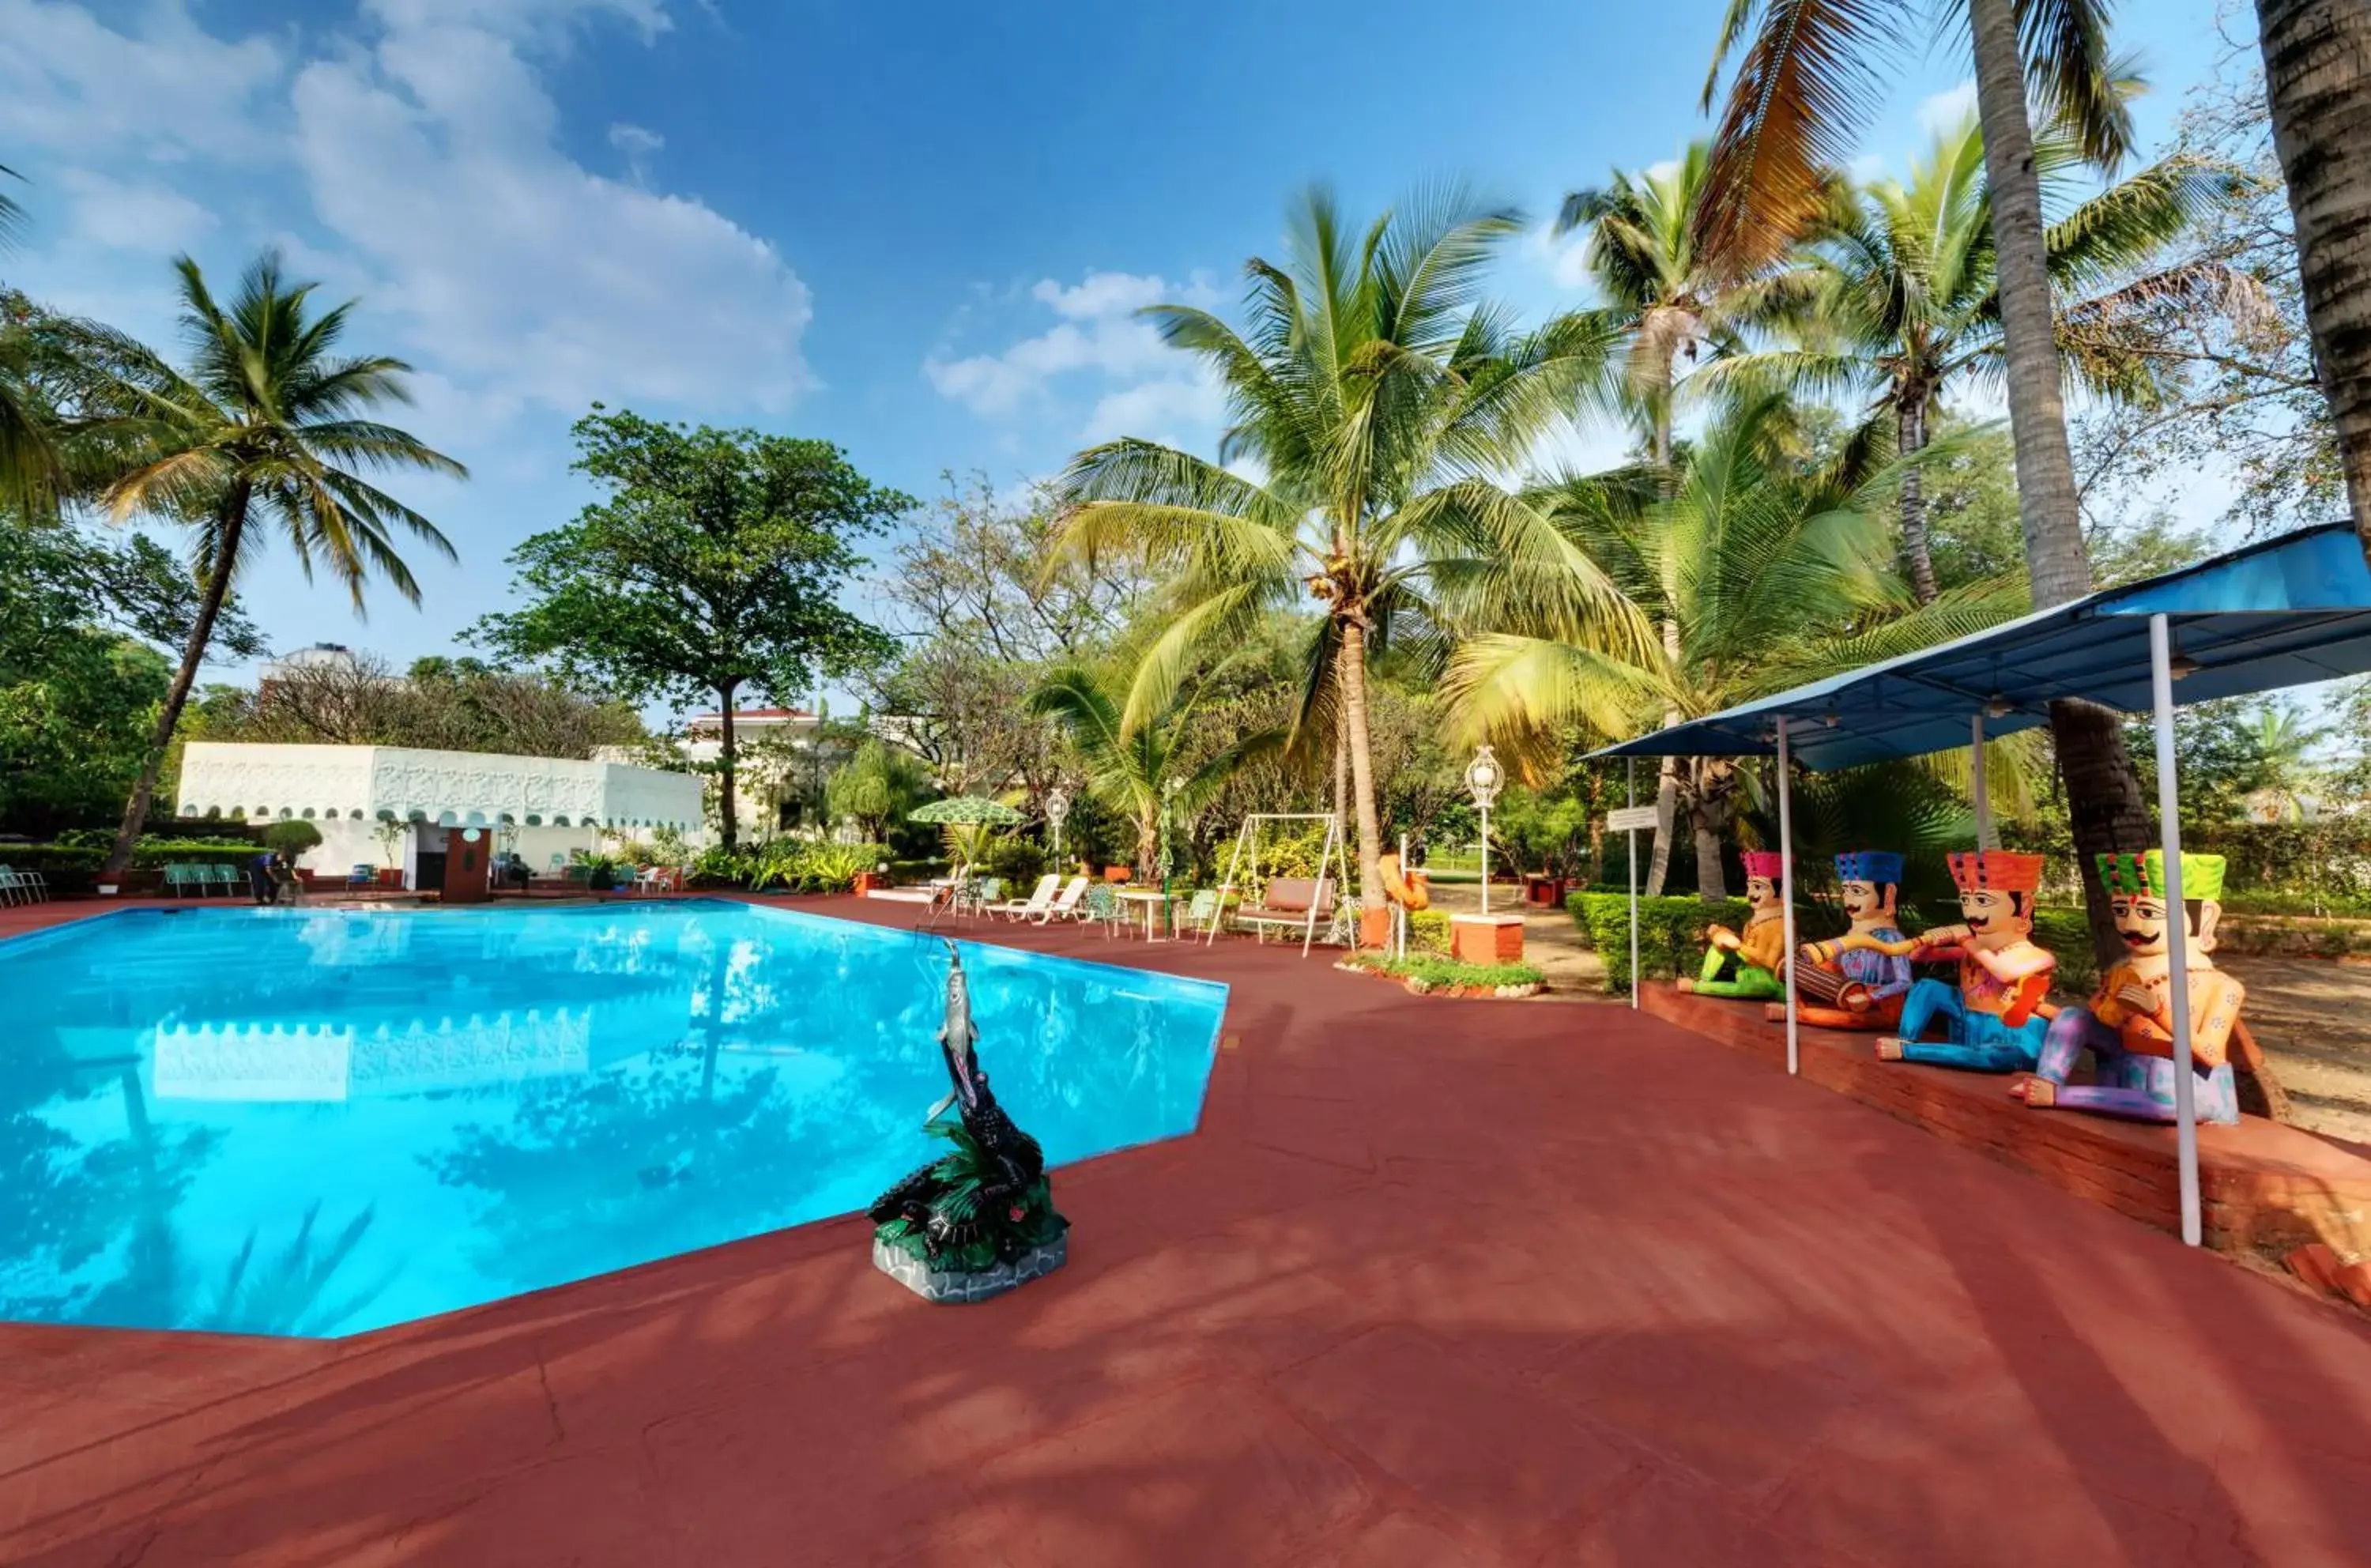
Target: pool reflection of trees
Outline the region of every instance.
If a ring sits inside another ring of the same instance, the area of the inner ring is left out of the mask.
[[[381,1091],[445,1095],[493,1113],[457,1126],[447,1147],[419,1157],[438,1180],[484,1195],[474,1269],[514,1290],[547,1285],[859,1206],[931,1149],[918,1124],[945,1086],[937,1043],[945,959],[937,943],[888,943],[868,929],[826,939],[804,930],[778,965],[775,942],[737,912],[687,921],[668,942],[644,926],[582,923],[568,954],[531,939],[471,934],[457,921],[428,944],[355,936],[331,917],[306,917],[289,931],[330,966],[273,962],[251,939],[220,956],[249,1016],[324,1017],[323,988],[333,986],[341,1020],[366,1012],[413,1021],[468,1004],[467,985],[419,988],[423,959],[450,982],[455,963],[499,967],[506,1003],[540,979],[609,1042],[570,1075],[456,1087],[418,1078]],[[76,1060],[62,1032],[136,1033],[141,989],[116,966],[40,998],[0,1077],[0,1181],[27,1200],[0,1205],[0,1315],[292,1333],[339,1332],[392,1283],[400,1257],[354,1272],[376,1216],[369,1205],[321,1225],[325,1198],[287,1194],[288,1220],[250,1230],[235,1256],[207,1271],[194,1265],[172,1218],[194,1175],[218,1150],[212,1129],[157,1125],[148,1113],[137,1055]],[[1111,1112],[1174,1106],[1163,1132],[1190,1128],[1207,1062],[1162,1048],[1162,1006],[1097,974],[975,948],[982,1056],[1001,1099],[1059,1161],[1087,1152]],[[123,1135],[83,1143],[41,1114],[113,1088],[123,1101]],[[114,1251],[115,1278],[71,1283]],[[647,1048],[668,1017],[683,1023],[671,1047]]]

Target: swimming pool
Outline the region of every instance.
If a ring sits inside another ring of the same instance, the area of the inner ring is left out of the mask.
[[[939,1050],[945,947],[914,933],[716,900],[665,903],[457,910],[318,911],[247,908],[122,911],[0,945],[0,1319],[309,1336],[351,1334],[852,1210],[942,1147],[919,1132],[919,1118],[948,1087]],[[981,1059],[1002,1102],[1058,1163],[1192,1130],[1197,1119],[1226,993],[1215,984],[966,942]]]

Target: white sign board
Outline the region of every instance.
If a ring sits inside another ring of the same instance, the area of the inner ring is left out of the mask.
[[[1651,805],[1623,808],[1610,812],[1605,819],[1607,831],[1615,833],[1654,830],[1657,824],[1657,808]]]

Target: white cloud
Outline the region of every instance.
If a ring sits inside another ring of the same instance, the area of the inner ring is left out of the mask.
[[[639,187],[647,186],[651,162],[655,155],[665,147],[665,138],[660,133],[629,122],[619,122],[609,125],[608,143],[623,156],[632,182]]]
[[[145,8],[137,30],[117,31],[81,6],[44,0],[0,0],[0,144],[50,146],[83,161],[122,151],[168,161],[198,156],[247,159],[276,154],[280,138],[267,100],[284,76],[287,62],[278,42],[262,34],[232,42],[215,39],[197,25],[179,0],[159,0]]]
[[[1931,95],[1921,100],[1916,117],[1923,130],[1929,137],[1940,135],[1955,128],[1963,121],[1977,111],[1976,84],[1971,78],[1952,88]]]
[[[1060,318],[1045,330],[997,352],[954,358],[942,352],[926,358],[923,373],[936,390],[986,418],[1007,419],[1033,407],[1058,403],[1070,394],[1093,394],[1096,398],[1078,438],[1092,441],[1123,433],[1146,434],[1152,421],[1214,424],[1224,411],[1218,384],[1199,361],[1166,345],[1154,326],[1136,314],[1154,303],[1175,303],[1208,308],[1218,303],[1218,294],[1207,277],[1197,272],[1180,284],[1158,276],[1090,271],[1075,284],[1043,279],[1029,289],[1026,296]]]
[[[373,278],[368,303],[403,317],[428,356],[462,386],[567,409],[597,396],[783,406],[812,383],[799,344],[812,313],[809,293],[772,247],[701,203],[591,174],[557,148],[557,108],[507,32],[447,18],[480,12],[455,0],[376,0],[390,28],[372,50],[306,64],[293,87],[299,152],[317,216],[348,245]],[[494,6],[498,24],[549,26],[584,7],[549,3]],[[600,5],[648,28],[665,17],[653,6]]]
[[[203,202],[215,190],[238,202],[243,248],[275,237],[330,294],[360,294],[380,340],[441,378],[440,401],[494,414],[533,403],[572,412],[596,396],[778,410],[813,383],[800,347],[813,308],[808,291],[774,248],[699,201],[646,189],[658,133],[627,124],[612,130],[629,178],[604,178],[561,151],[560,115],[538,65],[587,28],[608,24],[646,43],[670,26],[665,0],[361,0],[349,34],[297,60],[285,34],[219,39],[198,25],[186,0],[156,0],[108,25],[65,0],[0,0],[0,149],[19,149],[72,203],[62,261],[106,248],[164,257],[202,236],[216,216]],[[142,161],[175,160],[169,183],[146,178]]]
[[[194,201],[160,184],[123,181],[93,170],[71,167],[61,173],[57,182],[70,198],[73,232],[76,237],[102,247],[150,254],[188,250],[217,225],[215,215]]]
[[[1206,374],[1188,379],[1162,379],[1146,382],[1105,395],[1095,403],[1079,437],[1089,444],[1133,435],[1174,445],[1182,444],[1181,429],[1215,426],[1223,421],[1227,409],[1223,386],[1215,377]]]

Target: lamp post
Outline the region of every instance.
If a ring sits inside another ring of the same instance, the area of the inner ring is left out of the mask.
[[[1480,823],[1481,872],[1481,914],[1488,915],[1489,864],[1488,859],[1488,811],[1502,785],[1503,775],[1489,744],[1480,746],[1464,774],[1464,780],[1477,806]]]
[[[1176,802],[1187,781],[1181,777],[1172,776],[1164,782],[1159,826],[1158,866],[1162,892],[1166,894],[1174,865],[1172,844]]]
[[[1047,795],[1045,801],[1045,808],[1048,821],[1053,830],[1053,852],[1058,867],[1061,860],[1062,828],[1071,802],[1068,792],[1058,784]]]

